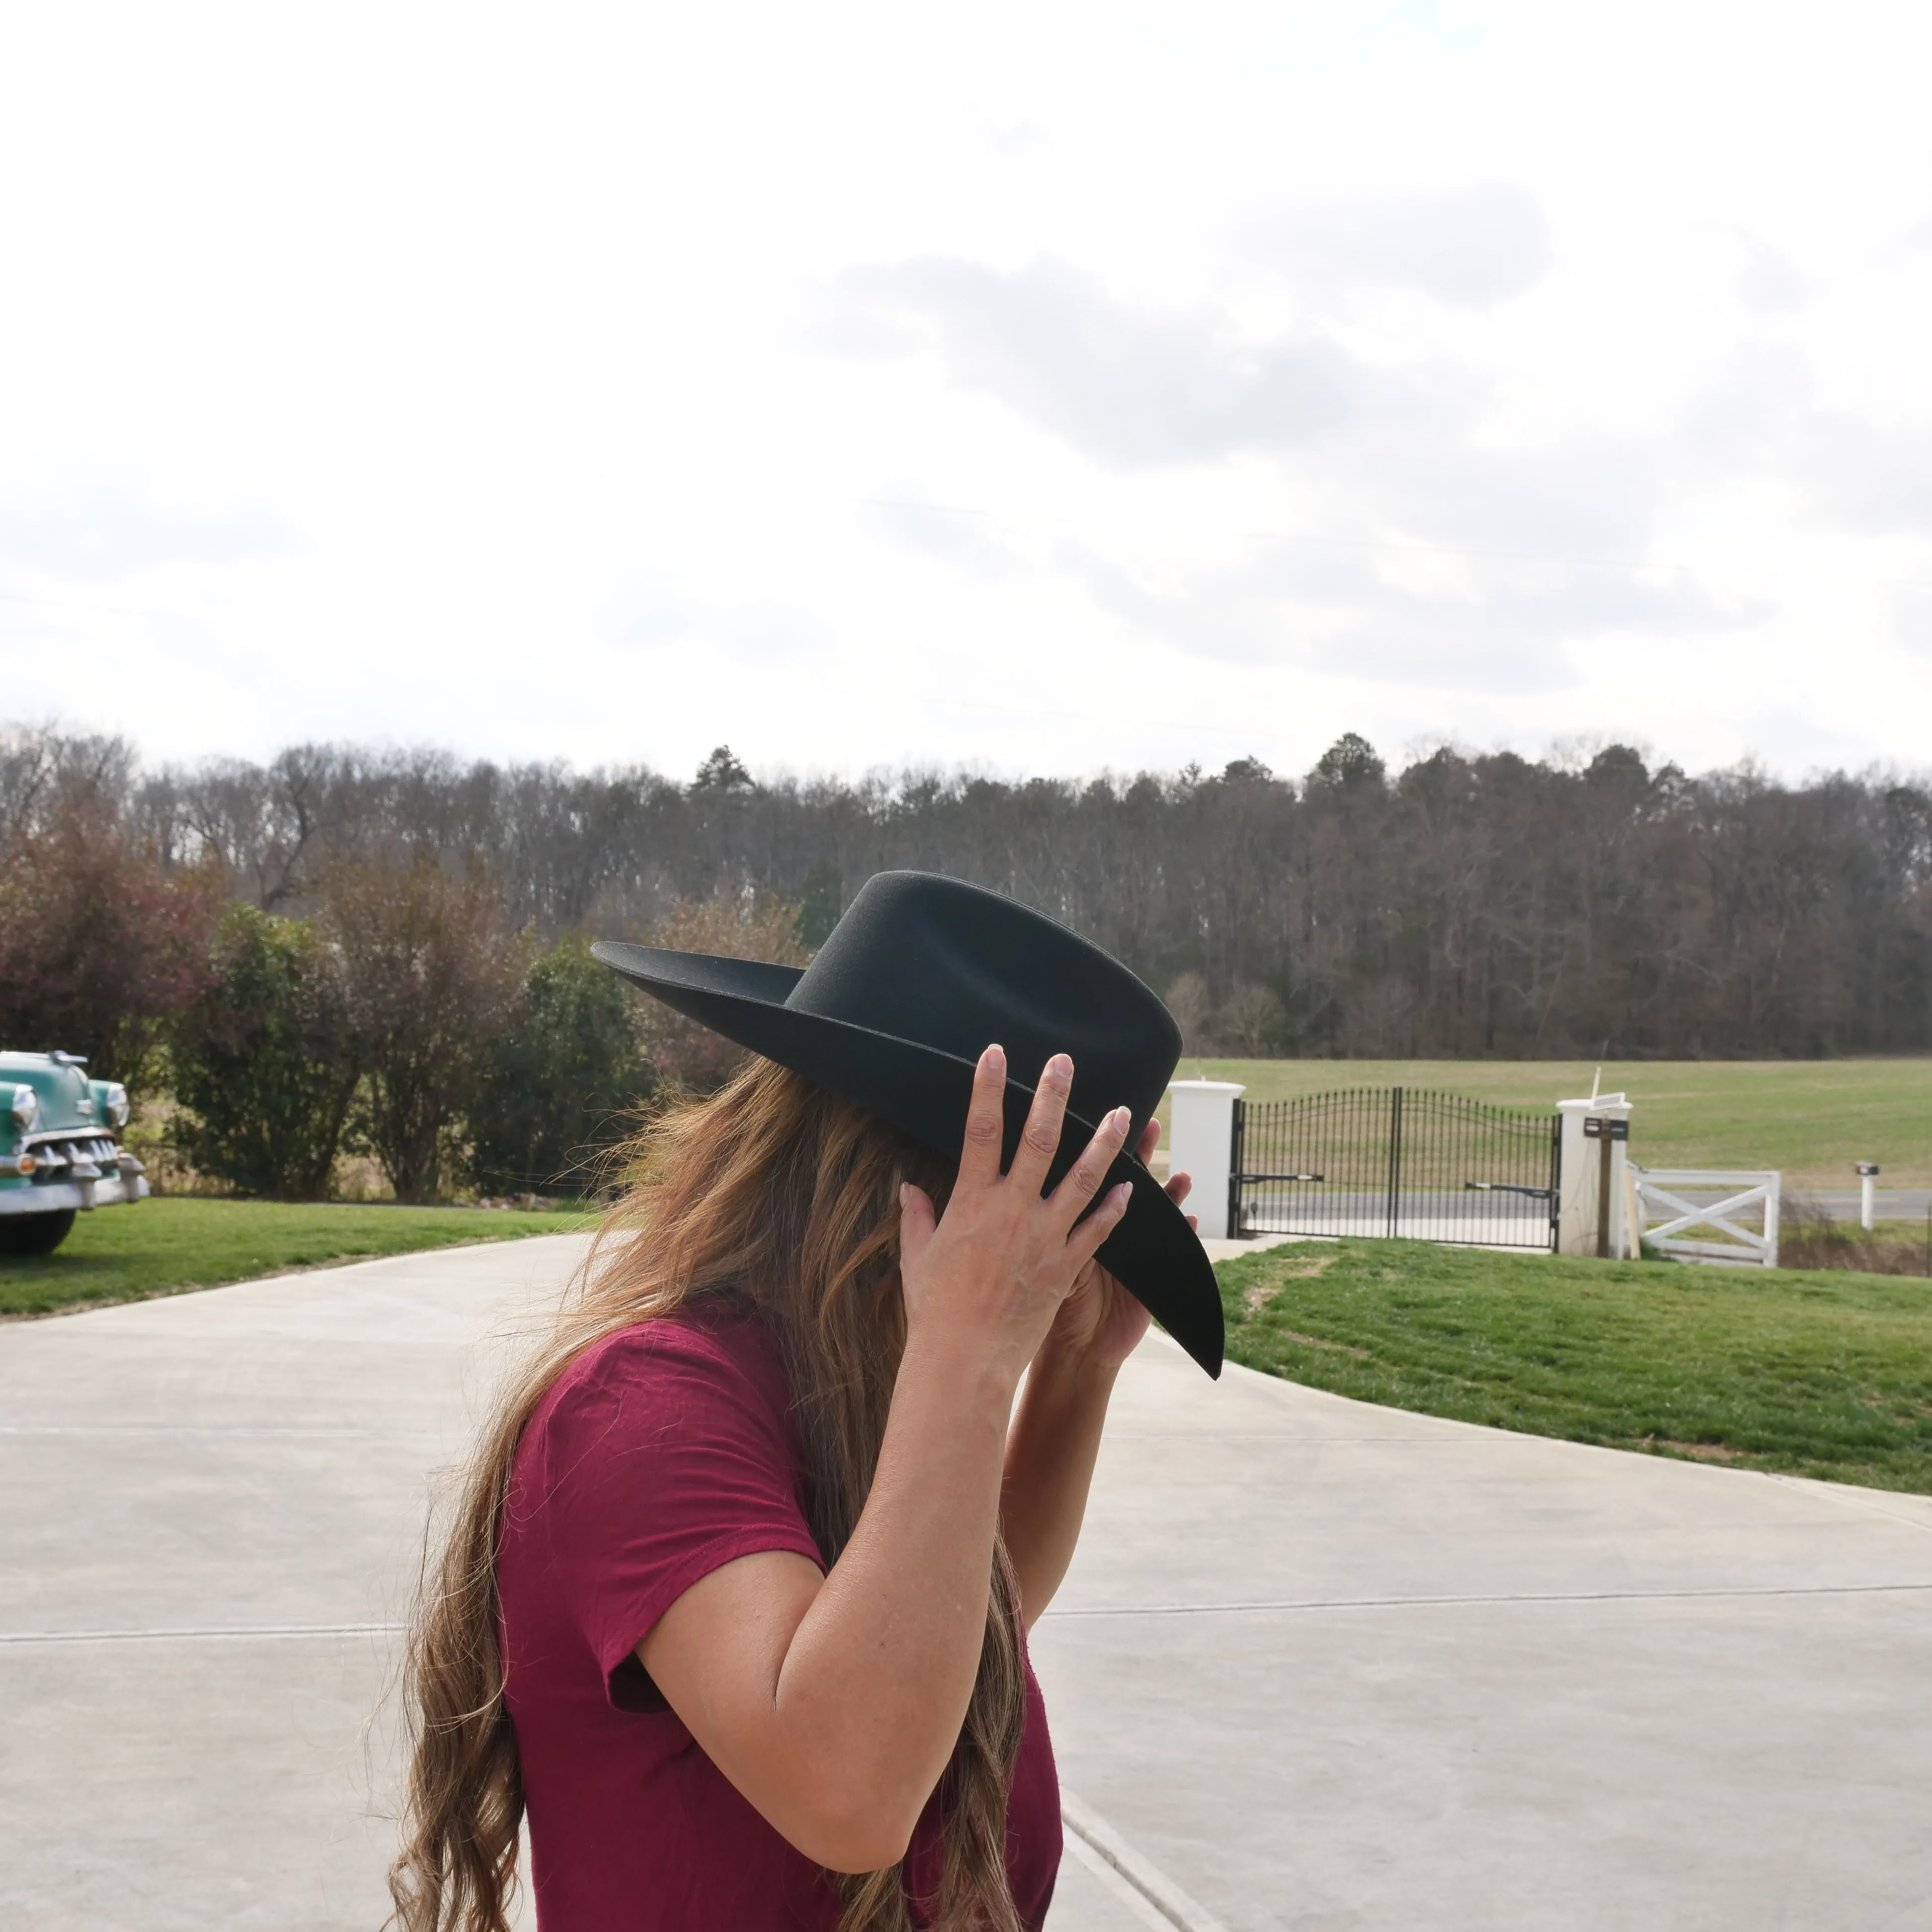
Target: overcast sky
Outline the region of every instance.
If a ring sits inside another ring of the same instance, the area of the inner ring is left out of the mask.
[[[381,739],[502,757],[645,761],[682,775],[722,739],[756,769],[851,772],[910,760],[1069,773],[1257,757],[1296,772],[1348,728],[1396,756],[1447,740],[1482,749],[1624,738],[1700,769],[1754,755],[1780,771],[1932,760],[1932,10],[1920,4],[1408,4],[772,6],[63,4],[11,10],[0,119],[0,716],[125,730],[155,756],[263,753],[302,738]]]

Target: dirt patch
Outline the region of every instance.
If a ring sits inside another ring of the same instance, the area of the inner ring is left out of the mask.
[[[1251,1286],[1244,1294],[1244,1304],[1246,1317],[1251,1319],[1280,1292],[1284,1282],[1312,1279],[1324,1273],[1339,1257],[1332,1250],[1328,1253],[1310,1256],[1273,1268],[1266,1282]]]
[[[1250,1322],[1280,1293],[1284,1281],[1313,1281],[1316,1275],[1325,1275],[1335,1264],[1335,1252],[1330,1250],[1328,1254],[1312,1254],[1302,1259],[1270,1270],[1267,1281],[1258,1281],[1240,1300],[1245,1317]],[[1296,1334],[1296,1342],[1306,1338]]]
[[[1326,1252],[1302,1257],[1292,1262],[1279,1266],[1276,1270],[1276,1279],[1280,1280],[1308,1279],[1319,1276],[1330,1268],[1339,1257],[1337,1252],[1332,1249]]]
[[[1650,1437],[1645,1439],[1653,1448],[1694,1460],[1720,1463],[1732,1463],[1748,1460],[1748,1453],[1724,1444],[1689,1442]]]

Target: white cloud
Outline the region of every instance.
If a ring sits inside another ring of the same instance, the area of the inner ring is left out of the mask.
[[[1345,195],[1274,212],[1254,221],[1247,238],[1257,257],[1300,279],[1312,273],[1410,286],[1449,302],[1482,308],[1525,293],[1549,271],[1553,253],[1550,223],[1536,196],[1519,184],[1486,183],[1456,190],[1352,197]]]
[[[712,649],[740,665],[766,666],[822,653],[834,642],[834,633],[824,619],[807,608],[764,599],[718,603],[686,596],[651,575],[632,574],[615,584],[604,601],[602,628],[608,641],[620,649],[676,649],[683,653]]]
[[[930,323],[951,380],[988,392],[1069,440],[1084,454],[1107,464],[1201,462],[1248,452],[1294,449],[1321,442],[1372,406],[1375,384],[1332,344],[1317,339],[1246,344],[1194,317],[1136,308],[1111,298],[1093,278],[1064,263],[1046,260],[1004,274],[964,260],[932,259],[848,271],[841,284],[848,300]]]
[[[164,495],[152,471],[130,463],[91,463],[70,459],[44,463],[0,483],[0,569],[18,575],[88,584],[119,584],[176,566],[226,566],[300,554],[307,547],[302,532],[261,493],[251,493],[211,502]]]

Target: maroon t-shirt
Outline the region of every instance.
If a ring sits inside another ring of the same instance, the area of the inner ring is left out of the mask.
[[[716,1567],[753,1552],[791,1550],[824,1566],[802,1510],[806,1477],[784,1370],[769,1334],[749,1316],[722,1308],[626,1329],[585,1352],[550,1389],[522,1434],[506,1503],[497,1563],[506,1684],[526,1798],[539,1932],[762,1932],[765,1928],[833,1932],[840,1915],[836,1892],[820,1869],[790,1846],[718,1771],[656,1690],[634,1652],[678,1596]],[[1052,1897],[1062,1846],[1057,1778],[1040,1693],[1028,1664],[1024,1732],[1009,1805],[1008,1869],[1014,1900],[1028,1932],[1039,1932]],[[906,1872],[914,1910],[937,1889],[942,1847],[937,1795],[916,1826]]]

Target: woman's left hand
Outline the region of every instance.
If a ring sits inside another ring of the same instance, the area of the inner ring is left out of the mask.
[[[1054,1352],[1080,1365],[1110,1371],[1118,1368],[1142,1340],[1150,1321],[1148,1310],[1096,1259],[1090,1259],[1082,1270],[1055,1317],[1041,1352]],[[1158,1120],[1150,1121],[1135,1152],[1144,1165],[1150,1160],[1160,1135]],[[1165,1191],[1178,1205],[1184,1203],[1191,1190],[1191,1177],[1184,1172],[1170,1177]]]

